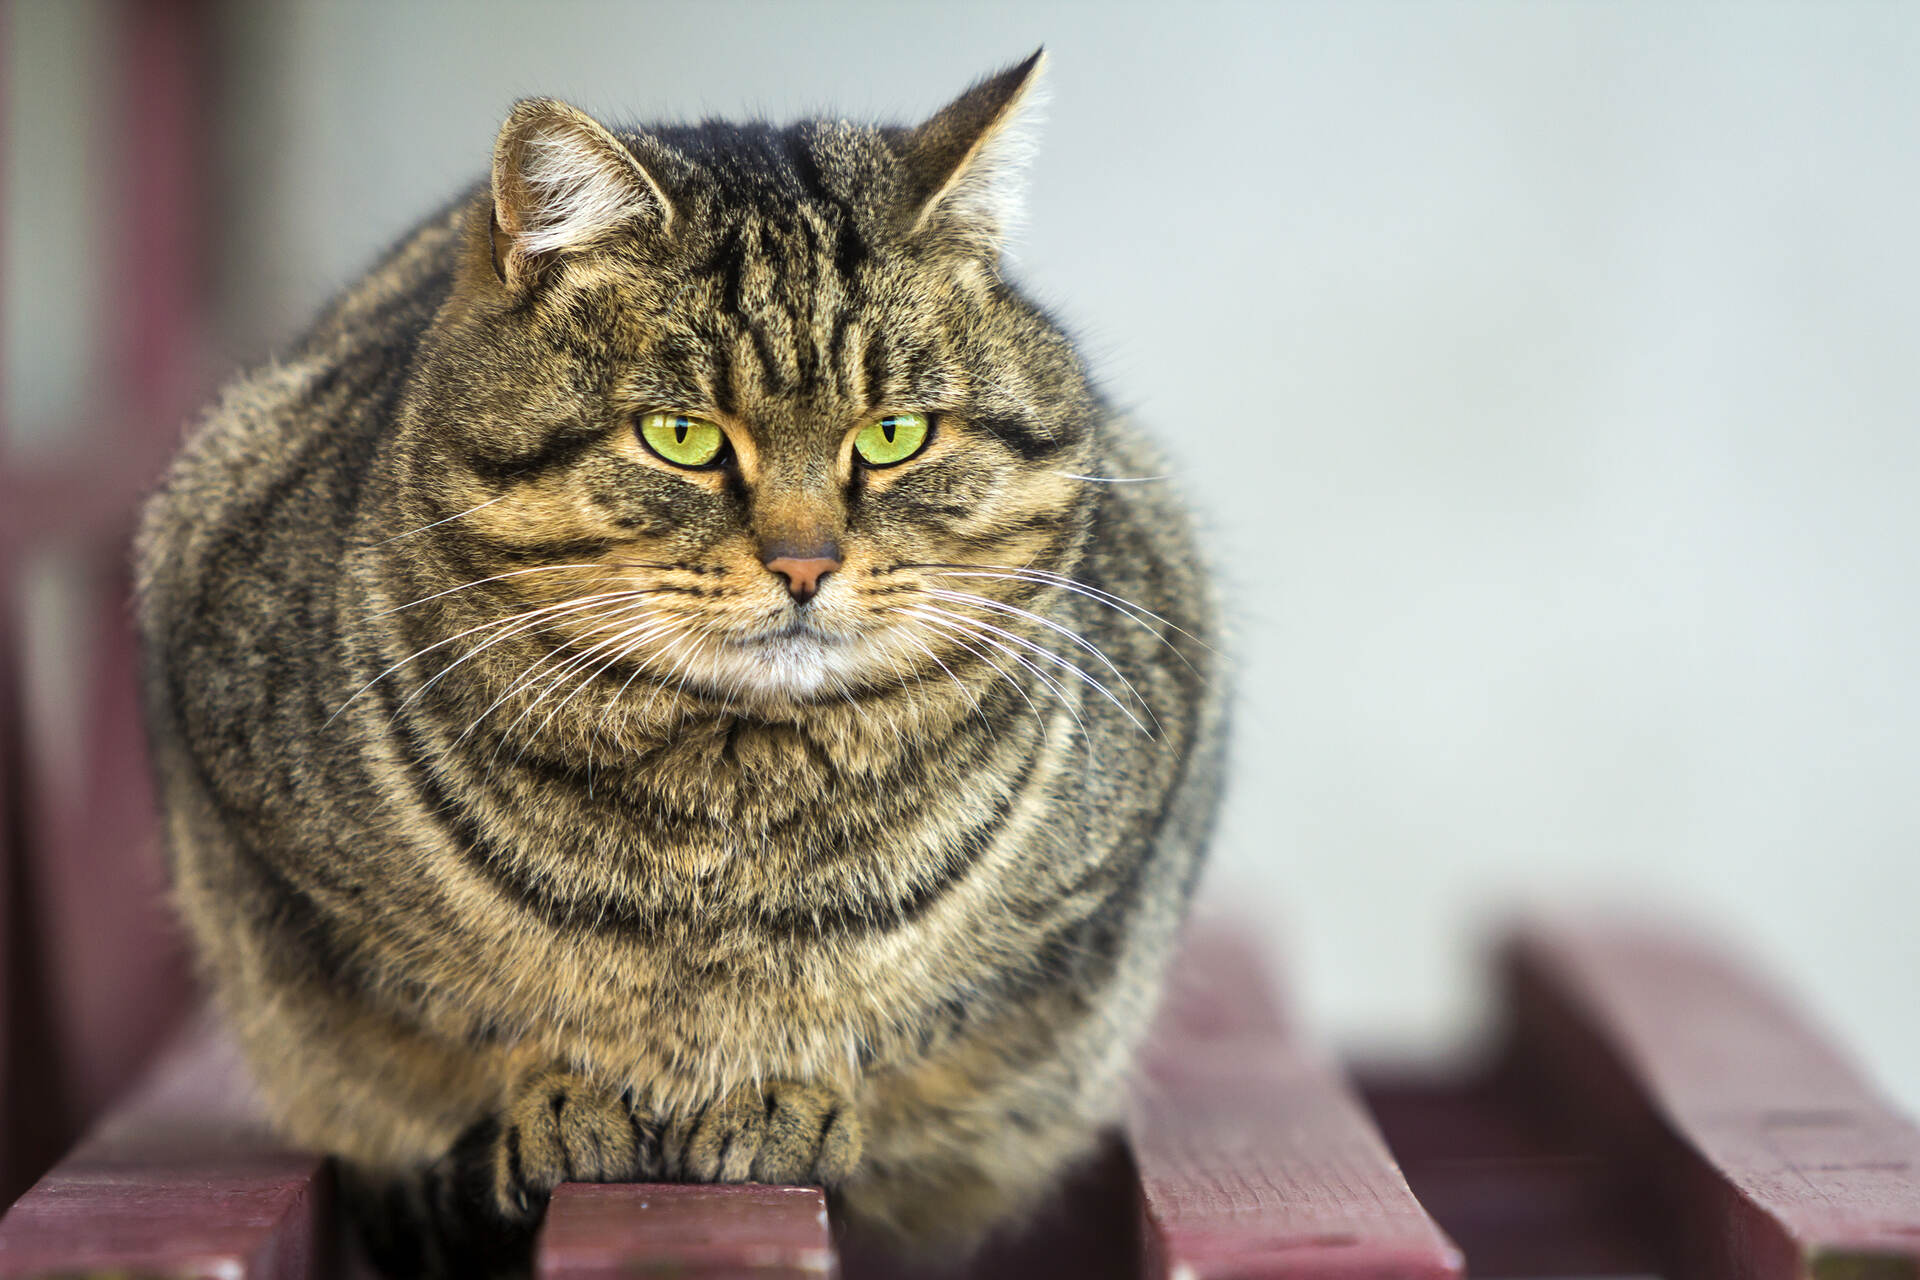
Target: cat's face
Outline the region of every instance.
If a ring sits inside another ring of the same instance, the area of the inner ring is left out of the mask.
[[[677,679],[727,698],[804,700],[933,674],[957,651],[1013,667],[1036,657],[1004,631],[1023,576],[1055,568],[1083,530],[1097,406],[1065,337],[995,277],[995,248],[1005,222],[1018,108],[1035,68],[1030,65],[985,83],[916,131],[885,131],[843,124],[673,130],[619,140],[559,103],[523,104],[501,136],[488,227],[475,226],[462,278],[430,350],[414,457],[424,516],[454,516],[441,535],[463,545],[462,567],[481,570],[571,643],[578,677]]]

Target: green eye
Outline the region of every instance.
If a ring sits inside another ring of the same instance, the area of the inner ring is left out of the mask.
[[[855,436],[854,447],[861,458],[870,466],[887,466],[902,462],[919,452],[928,439],[930,428],[927,418],[919,414],[903,413],[885,416],[866,426]]]
[[[646,446],[665,460],[686,467],[700,467],[711,463],[721,452],[726,442],[725,437],[718,425],[706,419],[678,413],[651,413],[642,417],[639,424],[639,433]]]

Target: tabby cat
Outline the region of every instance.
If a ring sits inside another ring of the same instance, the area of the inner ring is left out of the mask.
[[[289,1140],[336,1154],[384,1264],[398,1272],[449,1272],[513,1256],[562,1180],[667,1179],[823,1183],[850,1216],[928,1250],[961,1246],[1035,1202],[1111,1117],[1174,942],[1215,804],[1222,727],[1210,598],[1183,513],[1155,477],[1151,451],[1098,397],[1068,336],[1002,277],[998,252],[1018,200],[1040,53],[907,129],[827,120],[611,130],[556,100],[520,102],[498,136],[490,179],[420,226],[328,308],[290,356],[238,381],[197,431],[147,511],[137,550],[150,717],[179,911],[276,1124]]]

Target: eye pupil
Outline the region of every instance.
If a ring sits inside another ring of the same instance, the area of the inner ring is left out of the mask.
[[[881,425],[883,434],[888,443],[893,443],[896,437],[897,423],[896,419],[890,417],[882,420]]]

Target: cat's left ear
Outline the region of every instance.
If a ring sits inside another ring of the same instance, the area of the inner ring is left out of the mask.
[[[1044,48],[1020,63],[979,82],[906,136],[903,157],[908,173],[912,232],[950,236],[990,258],[996,256],[1007,234],[1018,221],[1025,192],[1025,167],[1035,148],[1040,111],[1045,96],[1041,84],[1047,59]]]
[[[575,108],[554,99],[531,99],[516,103],[496,142],[492,169],[494,267],[501,280],[515,289],[531,282],[555,256],[600,246],[621,229],[647,223],[666,230],[675,216],[670,201],[632,152],[597,121]]]

